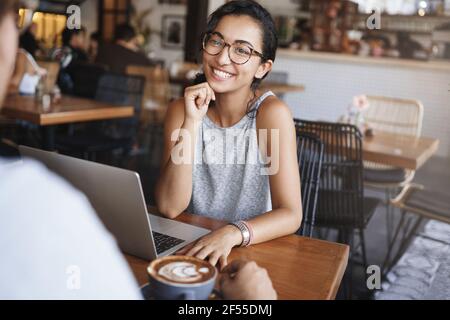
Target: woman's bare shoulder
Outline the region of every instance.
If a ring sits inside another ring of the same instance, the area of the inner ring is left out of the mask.
[[[293,123],[293,117],[291,112],[288,106],[281,100],[275,96],[268,96],[262,103],[258,110],[256,118],[258,128],[281,128],[292,123]]]

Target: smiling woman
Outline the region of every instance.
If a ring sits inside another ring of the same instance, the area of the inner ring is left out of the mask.
[[[191,213],[228,221],[230,224],[209,234],[178,253],[209,260],[214,265],[219,263],[222,268],[227,264],[227,257],[234,246],[246,246],[293,233],[299,228],[302,217],[300,195],[300,183],[297,161],[295,127],[288,107],[271,92],[260,92],[258,86],[271,70],[276,55],[277,38],[273,20],[265,8],[253,1],[231,1],[218,8],[210,17],[202,40],[203,56],[203,73],[198,76],[194,86],[186,88],[184,98],[173,102],[169,107],[165,122],[165,142],[161,173],[156,189],[156,198],[159,210],[165,217],[174,218],[187,209]]]

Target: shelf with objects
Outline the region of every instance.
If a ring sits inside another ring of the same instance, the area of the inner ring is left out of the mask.
[[[353,30],[358,14],[358,6],[356,3],[349,1],[327,0],[317,0],[310,3],[311,19],[311,30],[312,34],[311,39],[311,49],[317,51],[335,52],[339,53],[349,51],[349,45],[348,31]]]

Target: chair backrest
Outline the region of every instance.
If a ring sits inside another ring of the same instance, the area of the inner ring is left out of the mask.
[[[70,67],[70,75],[73,82],[73,94],[77,96],[91,99],[95,98],[99,81],[103,74],[107,71],[107,67],[103,65],[98,64],[86,63],[82,62],[78,62]]]
[[[95,99],[99,101],[120,105],[133,105],[136,114],[140,113],[143,93],[145,82],[145,78],[140,76],[127,75],[110,72],[104,72],[99,79],[95,96]]]
[[[349,228],[362,225],[364,220],[363,213],[363,173],[362,150],[362,135],[356,126],[347,124],[309,121],[296,119],[295,122],[297,130],[304,132],[309,132],[320,137],[324,145],[324,151],[319,189],[319,202],[315,222],[315,226],[323,226],[339,228]]]
[[[138,76],[133,76],[109,72],[105,72],[99,79],[95,97],[96,100],[116,105],[133,105],[135,113],[132,118],[123,119],[112,121],[108,121],[108,123],[113,123],[116,131],[113,135],[123,137],[136,136],[139,122],[139,116],[141,109],[142,99],[145,82],[145,78]]]
[[[130,75],[137,75],[145,77],[146,82],[144,90],[144,100],[151,99],[159,103],[168,103],[170,99],[170,93],[169,72],[168,70],[159,65],[155,66],[143,66],[131,65],[126,68],[126,73]]]
[[[314,134],[300,130],[296,130],[297,140],[297,154],[301,184],[301,189],[303,216],[302,224],[297,233],[298,234],[311,237],[315,221],[319,187],[320,177],[322,165],[324,146],[321,140]]]
[[[171,92],[169,78],[169,71],[160,65],[152,66],[145,66],[131,65],[126,68],[126,73],[130,75],[136,75],[143,76],[146,81],[143,96],[143,106],[148,108],[149,112],[141,112],[141,121],[146,125],[153,122],[163,122],[171,96]]]
[[[422,127],[423,117],[423,106],[421,102],[417,100],[384,97],[378,96],[368,96],[369,107],[363,114],[365,120],[373,129],[388,132],[416,136],[420,136]]]

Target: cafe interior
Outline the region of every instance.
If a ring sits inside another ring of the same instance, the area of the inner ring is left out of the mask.
[[[279,299],[296,300],[433,300],[450,300],[450,0],[258,0],[273,18],[278,40],[276,58],[270,71],[258,87],[261,94],[270,91],[289,109],[292,120],[287,119],[284,125],[295,128],[297,165],[290,175],[300,174],[302,222],[297,231],[247,246],[234,246],[227,260],[250,259],[266,270]],[[109,233],[116,240],[134,281],[142,290],[148,282],[147,265],[158,256],[142,254],[136,242],[123,241],[125,235],[145,238],[138,224],[129,223],[140,200],[153,217],[161,217],[157,185],[163,167],[168,108],[184,97],[203,71],[202,56],[208,48],[203,37],[209,14],[229,1],[214,0],[41,0],[22,2],[17,14],[20,31],[15,66],[0,112],[0,164],[6,177],[14,164],[29,155],[42,163],[85,195]],[[227,219],[205,218],[187,210],[173,220],[212,230],[222,227]],[[68,294],[36,289],[33,294],[15,295],[0,286],[0,297],[8,299],[75,298],[73,287]],[[8,207],[0,207],[0,225],[13,220]],[[242,244],[246,243],[245,232],[253,229],[244,224],[232,223],[242,231]],[[109,212],[102,201],[121,205],[122,209]],[[233,65],[235,44],[224,43]],[[291,182],[276,184],[288,194]],[[219,189],[225,199],[234,185]],[[145,216],[144,224],[157,225],[159,221]],[[20,264],[13,256],[7,256],[11,265]],[[218,181],[234,181],[224,174]],[[64,240],[65,232],[57,232],[60,241]],[[109,297],[100,295],[88,298],[103,299]],[[84,229],[80,229],[77,236],[84,237]],[[14,247],[15,239],[9,239],[9,246]],[[204,191],[206,202],[211,193]],[[196,181],[197,172],[188,181]],[[28,237],[23,232],[21,243]]]

